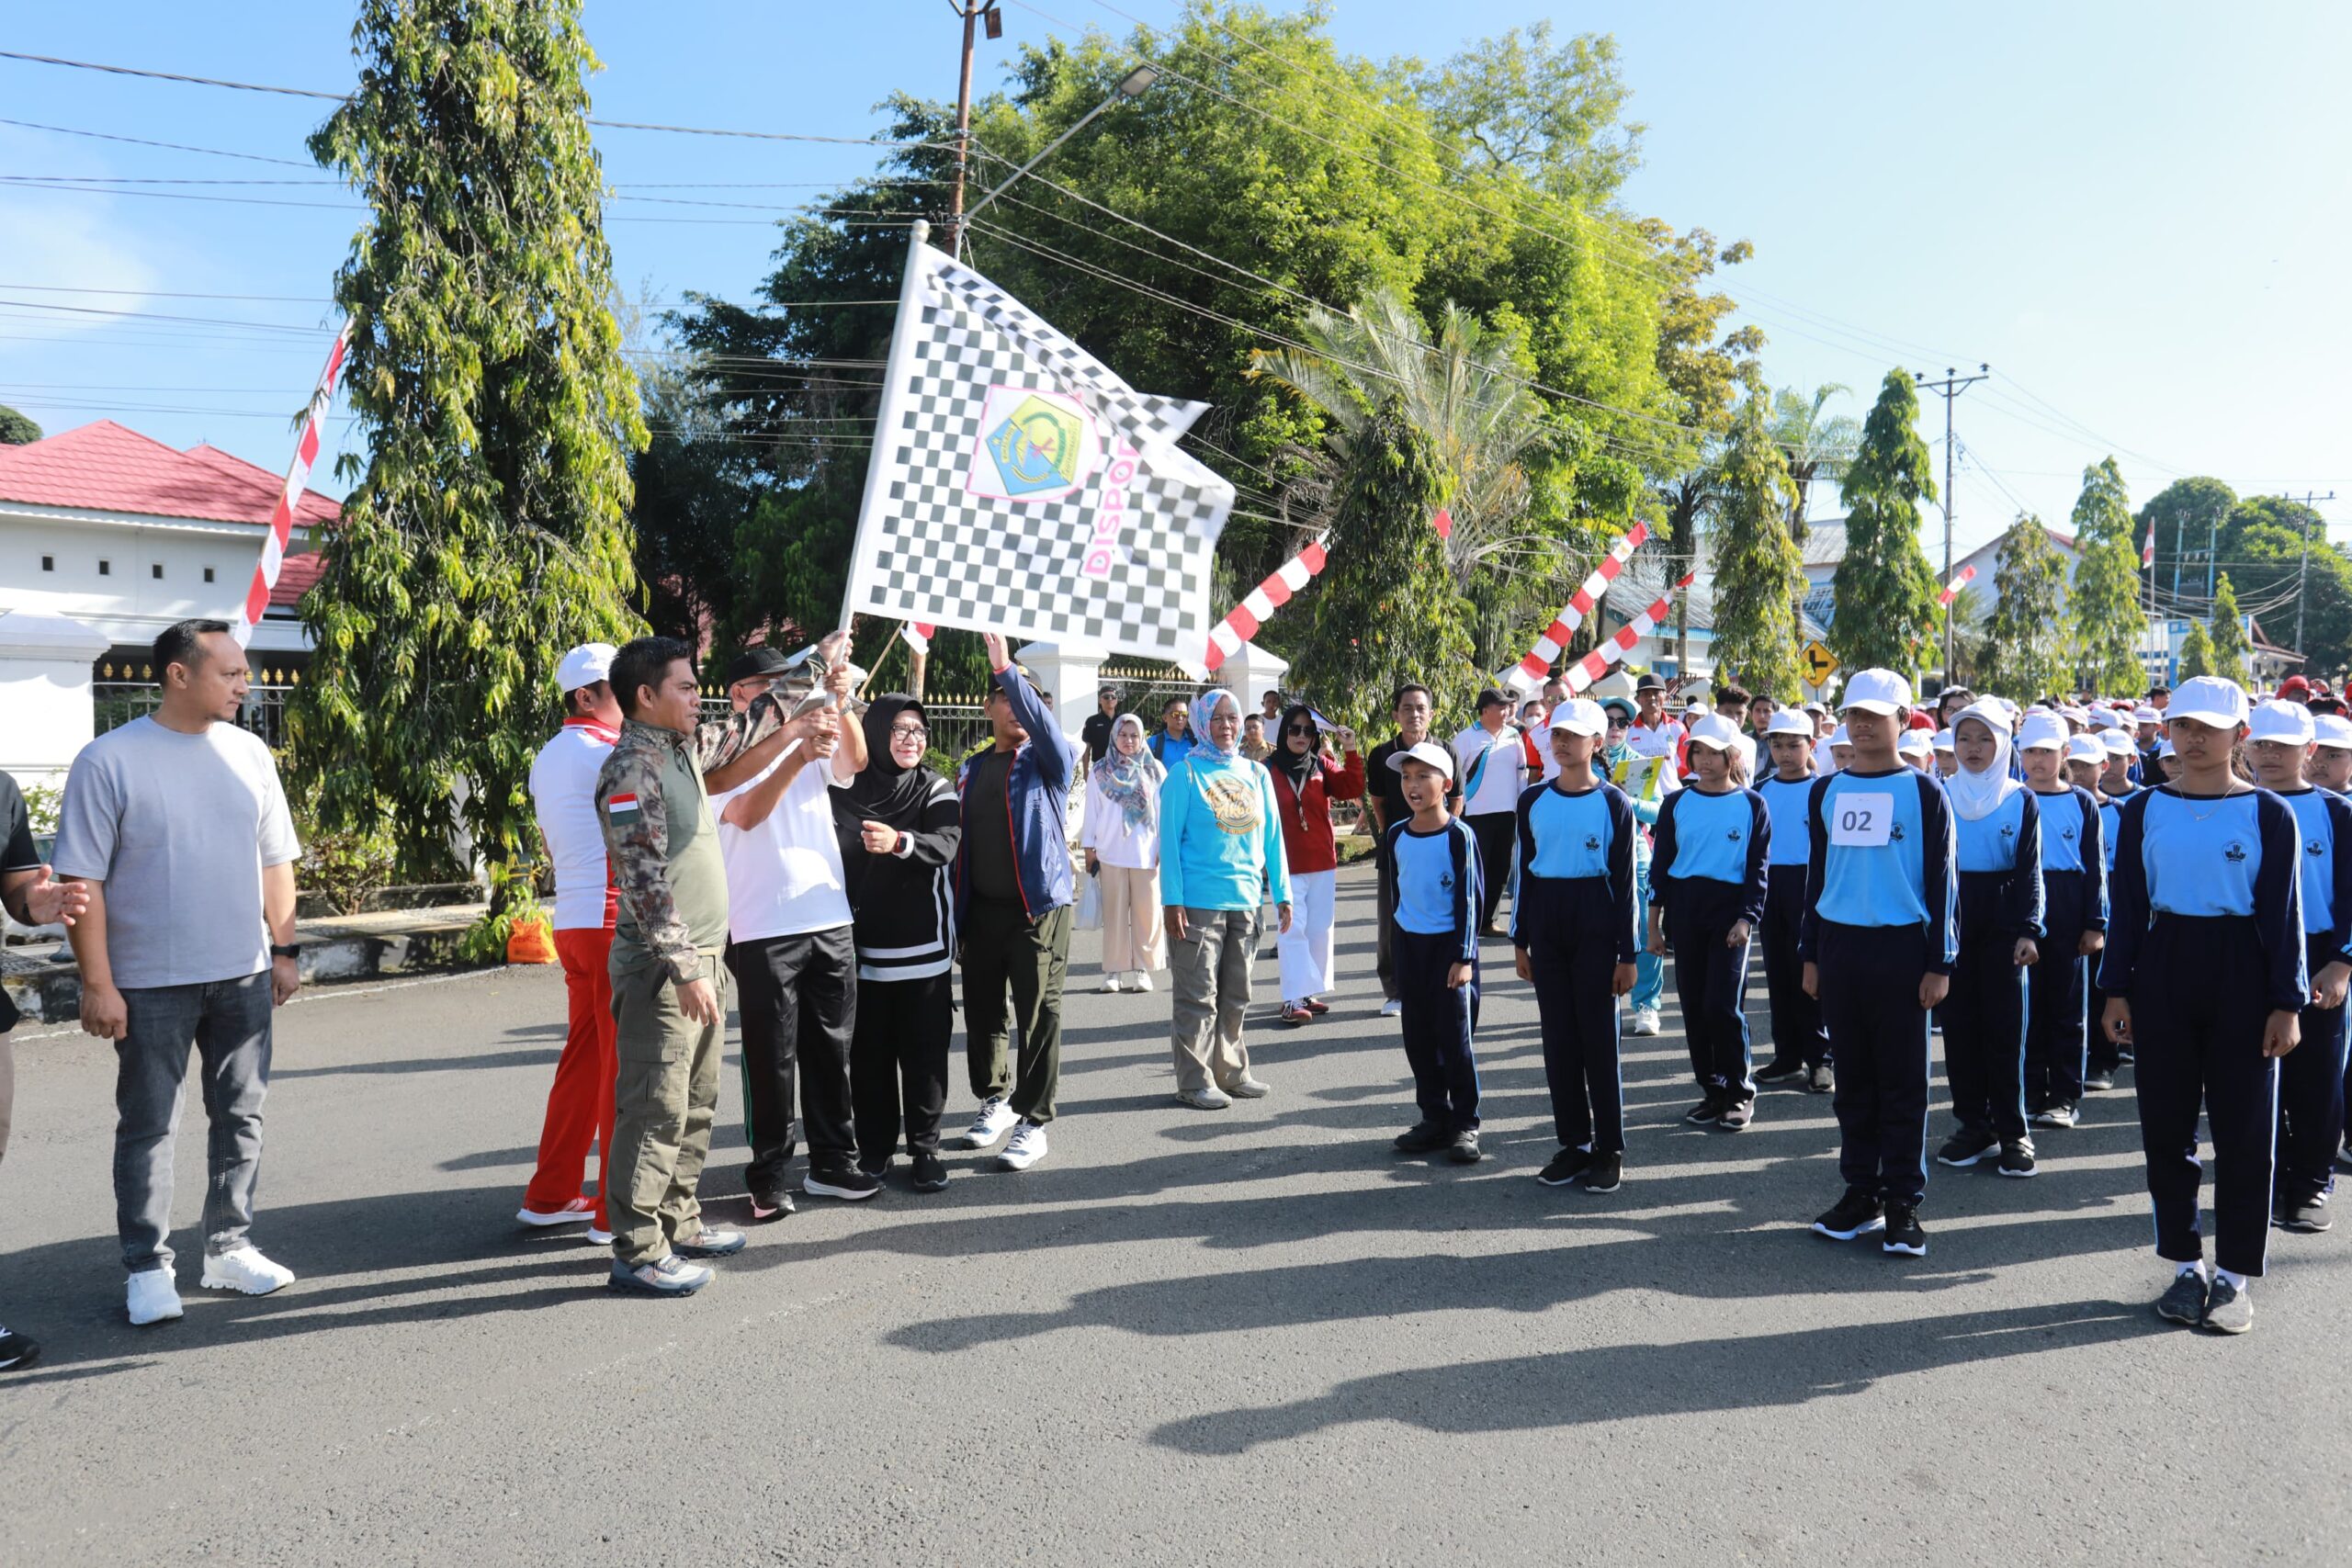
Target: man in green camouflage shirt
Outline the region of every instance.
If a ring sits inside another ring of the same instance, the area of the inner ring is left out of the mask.
[[[662,1296],[690,1295],[713,1277],[697,1259],[731,1255],[746,1244],[741,1232],[704,1224],[695,1193],[710,1141],[729,986],[720,955],[729,936],[726,877],[706,790],[748,780],[792,742],[837,722],[829,710],[785,722],[776,697],[766,693],[726,721],[698,725],[700,697],[692,649],[677,639],[647,637],[621,649],[609,675],[624,714],[619,740],[601,769],[594,797],[620,904],[611,962],[618,1064],[607,1206],[615,1256],[610,1284],[616,1290]]]

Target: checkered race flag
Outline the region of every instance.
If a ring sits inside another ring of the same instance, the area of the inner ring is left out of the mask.
[[[1171,660],[1196,661],[1208,634],[1211,554],[1235,498],[1231,485],[1175,446],[1205,405],[1140,394],[982,275],[926,243],[927,226],[915,224],[853,557],[844,615],[860,613]]]

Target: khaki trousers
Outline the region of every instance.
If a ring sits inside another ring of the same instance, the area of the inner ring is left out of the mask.
[[[1165,967],[1163,922],[1157,867],[1143,869],[1118,866],[1103,862],[1098,863],[1103,938],[1103,969],[1106,975],[1159,971]]]
[[[1249,1076],[1249,1057],[1242,1037],[1251,990],[1251,974],[1259,931],[1258,909],[1216,910],[1187,908],[1184,912],[1188,935],[1171,945],[1173,999],[1172,1047],[1179,1092],[1193,1092],[1214,1083],[1224,1089]]]
[[[675,1242],[700,1235],[698,1180],[707,1157],[718,1092],[718,1074],[732,980],[715,950],[702,952],[698,977],[710,983],[718,998],[718,1021],[705,1026],[686,1020],[665,964],[628,944],[616,944],[612,973],[617,1067],[607,1211],[616,1258],[629,1268],[658,1260],[671,1252]]]

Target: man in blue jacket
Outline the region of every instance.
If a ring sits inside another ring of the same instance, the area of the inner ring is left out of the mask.
[[[1012,1131],[1000,1162],[1006,1169],[1025,1170],[1048,1152],[1045,1124],[1052,1120],[1058,1077],[1061,1007],[1072,923],[1073,882],[1065,808],[1077,761],[1074,748],[1059,729],[1049,702],[1012,663],[1004,638],[991,632],[983,640],[995,683],[985,704],[994,744],[964,762],[956,779],[964,829],[956,865],[956,923],[961,942],[967,1061],[973,1091],[983,1102],[965,1138],[966,1146],[983,1150]],[[1009,1068],[1005,999],[1009,983],[1022,1036],[1017,1072]]]

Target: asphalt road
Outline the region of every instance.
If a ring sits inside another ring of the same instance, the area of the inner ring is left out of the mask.
[[[1838,1195],[1827,1100],[1770,1089],[1747,1134],[1687,1130],[1675,1118],[1693,1098],[1679,1035],[1628,1043],[1628,1179],[1611,1198],[1537,1186],[1552,1141],[1532,998],[1490,943],[1483,1046],[1490,1159],[1469,1169],[1396,1158],[1386,1140],[1413,1118],[1395,1025],[1377,1019],[1368,880],[1346,874],[1339,1009],[1306,1031],[1253,1025],[1255,1065],[1274,1096],[1207,1114],[1171,1102],[1167,996],[1072,997],[1063,1101],[1047,1161],[1014,1176],[958,1154],[944,1194],[892,1190],[859,1207],[805,1202],[685,1303],[611,1297],[603,1251],[513,1225],[560,1033],[561,979],[547,968],[310,995],[281,1015],[256,1240],[302,1277],[273,1298],[195,1290],[204,1137],[192,1108],[178,1145],[184,1321],[142,1331],[126,1326],[109,1192],[111,1054],[78,1035],[20,1030],[17,1139],[0,1173],[0,1318],[44,1340],[39,1366],[0,1378],[0,1563],[944,1563],[2342,1562],[2347,1560],[2346,1234],[2276,1239],[2253,1335],[2233,1340],[2163,1326],[2129,1088],[2092,1100],[2082,1129],[2046,1134],[2038,1180],[1935,1171],[1924,1261],[1819,1241],[1802,1225]],[[741,1103],[730,1070],[706,1192],[721,1216],[741,1213]]]

